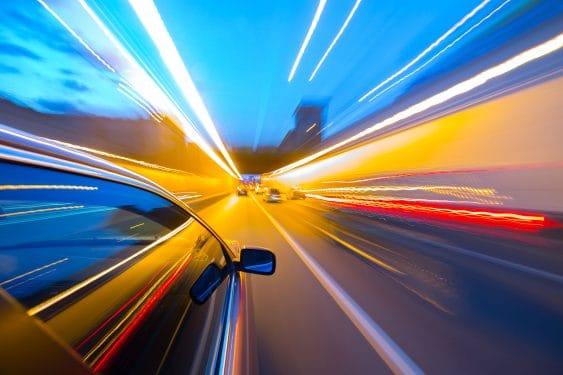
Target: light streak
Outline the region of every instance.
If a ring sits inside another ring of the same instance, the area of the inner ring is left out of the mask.
[[[183,224],[174,230],[163,236],[142,249],[119,262],[109,267],[97,274],[90,277],[41,303],[33,307],[28,310],[28,315],[33,316],[61,301],[80,290],[125,264],[131,261],[154,248],[188,227],[192,223],[194,222],[194,219],[190,218]]]
[[[157,8],[151,0],[129,0],[130,4],[156,46],[163,61],[174,78],[184,97],[193,109],[195,113],[234,173],[240,179],[241,177],[222,141],[207,109],[173,41],[161,17]]]
[[[174,266],[170,268],[170,271],[175,270],[168,276],[170,272],[166,274],[158,282],[148,293],[152,293],[141,309],[113,342],[100,358],[95,359],[94,371],[97,373],[100,372],[107,366],[128,340],[153,309],[157,306],[157,304],[171,288],[175,281],[180,277],[182,273],[188,266],[192,258],[192,253],[185,255],[184,259],[180,259]],[[128,317],[127,315],[120,323],[124,322]],[[139,302],[144,302],[145,297]]]
[[[417,365],[397,344],[343,288],[332,277],[292,236],[269,214],[263,206],[257,202],[256,198],[252,196],[253,201],[269,220],[312,274],[319,282],[325,290],[333,299],[370,345],[374,349],[389,368],[395,374],[415,375],[424,373]]]
[[[94,149],[65,142],[53,139],[47,138],[42,138],[50,142],[54,142],[76,150],[85,151],[89,153],[103,156],[109,158],[122,160],[131,163],[136,164],[153,169],[157,169],[170,172],[182,173],[184,174],[188,172],[180,170],[171,168],[134,159],[115,154],[110,153],[105,151]]]
[[[130,100],[138,106],[143,110],[152,118],[159,123],[161,123],[161,121],[149,108],[144,105],[125,90],[118,86],[117,91],[119,92]]]
[[[137,92],[133,86],[129,84],[126,80],[122,80],[124,81],[118,83],[118,86],[125,91],[134,98],[141,102],[144,106],[145,106],[157,117],[162,121],[163,117],[155,107],[141,95]]]
[[[179,120],[181,124],[181,128],[189,138],[193,140],[204,152],[224,170],[233,177],[239,177],[223,161],[200,135],[191,121],[183,112],[178,105],[164,89],[152,79],[149,75],[122,45],[104,23],[84,0],[79,0],[80,4],[91,18],[120,53],[129,63],[134,69],[137,74],[133,77],[136,83],[131,83],[135,90],[147,98],[146,102],[152,102],[163,103],[164,108],[168,108]]]
[[[134,229],[142,226],[146,223],[142,222],[144,223],[137,224],[130,227],[129,229]]]
[[[148,282],[127,301],[100,325],[87,337],[74,348],[77,352],[78,351],[93,338],[104,328],[113,320],[118,316],[142,294],[152,285],[155,278],[159,275],[166,265],[164,265],[156,272]]]
[[[459,41],[499,11],[507,4],[512,0],[507,0],[496,8],[474,25],[462,34],[433,56],[428,60],[418,67],[413,71],[405,75],[383,90],[377,93],[376,95],[369,99],[369,103],[373,101],[378,97],[391,89],[421,70],[441,55]]]
[[[40,267],[39,267],[27,272],[12,278],[4,281],[0,283],[0,286],[7,284],[27,276],[53,266],[64,262],[70,259],[68,258],[64,258],[59,260]]]
[[[499,77],[532,61],[536,60],[556,51],[563,46],[563,33],[538,45],[516,55],[500,64],[485,70],[468,79],[453,86],[383,120],[367,128],[344,140],[288,165],[272,172],[269,176],[279,175],[301,166],[329,153],[330,152],[347,145],[377,131],[404,120],[481,86],[493,79]]]
[[[0,190],[84,190],[89,191],[98,190],[98,187],[92,186],[68,185],[0,185]]]
[[[405,273],[386,263],[376,258],[354,246],[348,242],[343,240],[340,238],[317,226],[313,224],[309,223],[308,224],[322,233],[326,236],[340,244],[345,247],[349,250],[353,252],[375,264],[387,270],[398,274],[405,275]]]
[[[447,205],[420,200],[398,199],[353,199],[309,194],[308,197],[331,203],[342,207],[383,214],[394,215],[405,215],[414,219],[426,217],[434,219],[449,221],[453,220],[465,223],[499,227],[505,229],[523,231],[521,230],[534,231],[553,224],[541,214],[533,214],[505,211],[486,211],[481,208],[469,207],[458,205]]]
[[[480,10],[490,2],[490,0],[485,0],[459,21],[429,46],[406,65],[373,88],[361,97],[357,102],[361,102],[371,95],[377,90],[402,73],[412,66],[422,58],[455,31],[471,18]]]
[[[74,205],[76,206],[71,206],[57,207],[41,209],[32,210],[15,212],[0,214],[0,218],[3,217],[8,217],[26,215],[31,214],[42,213],[58,211],[66,211],[76,209],[81,209],[85,207],[82,205]]]
[[[341,28],[320,60],[309,78],[309,82],[313,80],[321,66],[324,62],[331,51],[347,27],[349,23],[361,2],[363,0],[357,0]]]
[[[65,28],[85,49],[86,49],[103,65],[110,71],[115,73],[117,71],[92,49],[73,29],[51,8],[42,0],[36,0]]]
[[[313,123],[306,131],[305,133],[307,133],[311,131],[311,130],[317,126],[317,123]]]
[[[321,15],[326,4],[326,0],[320,0],[316,10],[314,17],[303,42],[296,58],[293,65],[288,78],[288,82],[291,82],[294,76],[296,70],[300,62],[305,50],[307,47],[311,37],[315,30]]]

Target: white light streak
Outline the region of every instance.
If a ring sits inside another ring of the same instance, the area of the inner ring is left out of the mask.
[[[305,133],[309,133],[311,130],[317,126],[317,123],[313,123],[305,132]]]
[[[347,27],[349,23],[361,2],[363,0],[357,0],[341,28],[335,37],[317,65],[309,78],[309,81],[312,81],[316,75],[316,74],[337,42]]]
[[[326,4],[326,0],[320,0],[315,13],[314,17],[303,42],[296,58],[293,65],[288,78],[288,82],[291,82],[294,76],[296,70],[300,62],[305,50],[307,47],[312,35],[315,30],[321,15]]]
[[[142,109],[151,117],[160,124],[161,120],[157,117],[155,115],[149,108],[144,105],[132,95],[124,89],[118,86],[116,90],[122,94],[122,95],[126,97]]]
[[[36,0],[65,28],[84,48],[85,48],[103,65],[110,71],[116,73],[115,69],[111,66],[100,56],[64,21],[59,15],[42,0]]]
[[[279,175],[304,165],[330,152],[349,144],[375,132],[420,113],[483,85],[492,79],[499,77],[528,63],[550,54],[560,49],[563,45],[563,32],[555,37],[541,44],[531,48],[507,60],[449,88],[389,117],[346,139],[298,161],[281,168],[271,173],[271,175]]]
[[[454,32],[460,27],[468,20],[471,18],[480,10],[490,2],[490,0],[485,0],[459,21],[445,33],[441,36],[411,61],[406,65],[373,88],[361,97],[357,102],[361,102],[371,95],[377,90],[402,73],[412,66],[445,39]]]
[[[462,34],[433,56],[427,61],[413,71],[407,74],[396,81],[383,90],[377,93],[376,95],[369,99],[369,103],[373,101],[378,97],[391,89],[421,70],[441,55],[459,41],[475,29],[492,16],[499,11],[507,4],[512,0],[507,0],[496,8],[486,16]]]
[[[157,8],[151,0],[129,0],[130,4],[148,33],[158,50],[163,61],[174,78],[184,97],[192,108],[204,127],[232,170],[239,179],[241,177],[222,141],[207,109],[176,47],[172,38],[168,32]]]
[[[197,131],[191,121],[181,110],[175,102],[148,74],[141,66],[122,45],[97,15],[84,0],[78,0],[79,3],[91,18],[130,65],[134,73],[132,77],[134,82],[130,85],[145,98],[146,102],[155,103],[167,109],[180,121],[181,127],[187,137],[194,141],[204,152],[224,170],[233,177],[238,178],[238,176],[230,169],[201,136]],[[42,0],[37,0],[56,20],[107,68],[113,72],[117,72],[85,42],[59,15]]]

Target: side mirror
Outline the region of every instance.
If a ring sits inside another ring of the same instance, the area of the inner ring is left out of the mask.
[[[269,250],[257,248],[243,248],[240,253],[240,261],[236,265],[237,271],[265,275],[271,275],[275,272],[276,262],[275,255]]]
[[[203,304],[208,299],[223,280],[223,274],[219,268],[213,263],[210,263],[206,268],[192,286],[190,293],[191,298],[198,304]]]

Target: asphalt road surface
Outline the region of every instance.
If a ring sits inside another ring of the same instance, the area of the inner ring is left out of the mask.
[[[332,209],[311,201],[286,201],[276,204],[261,202],[260,196],[238,197],[233,195],[215,202],[199,211],[223,237],[241,241],[244,245],[266,247],[276,252],[278,263],[274,277],[252,276],[250,284],[253,299],[260,370],[266,374],[358,374],[399,372],[441,374],[480,373],[562,374],[563,369],[563,240],[556,234],[542,235],[431,223],[393,220],[388,218],[370,217]]]

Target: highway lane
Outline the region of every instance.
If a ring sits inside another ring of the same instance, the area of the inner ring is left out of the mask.
[[[260,364],[263,373],[383,373],[398,369],[431,373],[562,373],[563,321],[561,239],[554,235],[540,236],[470,227],[458,227],[367,217],[334,210],[310,201],[285,201],[280,204],[267,204],[251,197],[229,196],[201,210],[200,214],[226,238],[237,239],[248,245],[262,246],[275,250],[279,260],[277,274],[270,278],[251,277],[251,284],[255,307]]]

